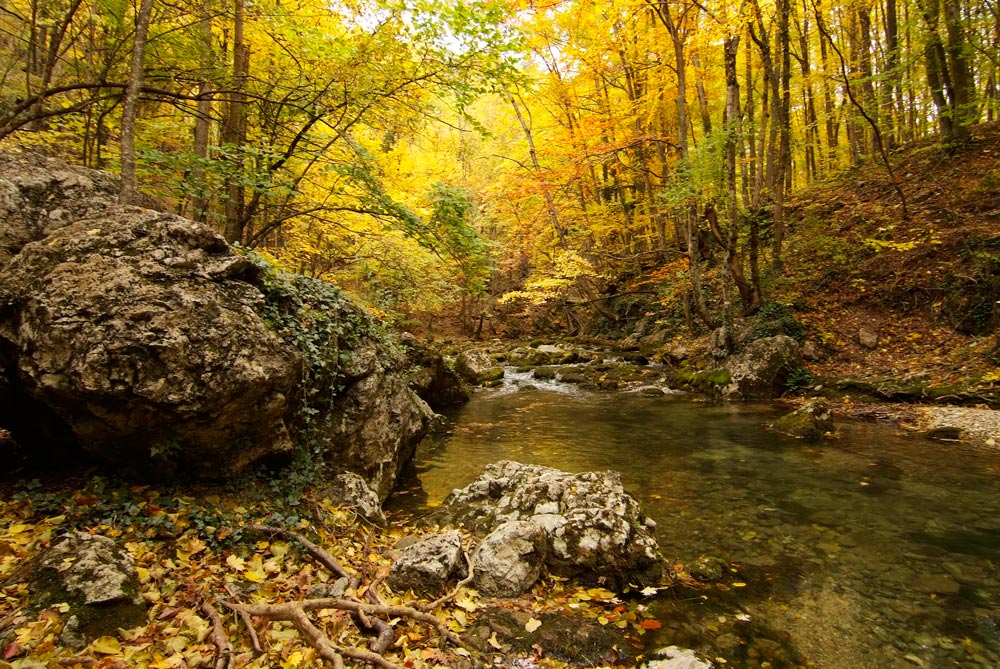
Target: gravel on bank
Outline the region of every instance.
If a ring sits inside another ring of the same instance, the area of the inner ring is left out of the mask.
[[[927,406],[917,408],[918,423],[917,428],[923,430],[933,430],[945,428],[955,428],[961,431],[961,439],[993,447],[1000,444],[1000,411],[984,408],[959,407],[955,406]]]

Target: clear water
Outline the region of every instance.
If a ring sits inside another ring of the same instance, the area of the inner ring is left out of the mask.
[[[426,440],[418,450],[412,486],[392,502],[411,511],[440,501],[454,488],[467,485],[491,462],[507,459],[577,471],[616,469],[657,525],[657,534],[664,556],[685,564],[702,555],[719,557],[734,565],[745,588],[688,592],[654,604],[664,626],[649,645],[678,643],[724,659],[732,667],[811,667],[819,669],[885,669],[923,667],[998,667],[1000,658],[1000,452],[904,436],[889,425],[841,423],[839,440],[812,445],[768,432],[763,426],[778,415],[773,406],[698,402],[686,396],[587,393],[567,384],[541,383],[515,374],[504,388],[480,394],[453,415],[450,430]]]

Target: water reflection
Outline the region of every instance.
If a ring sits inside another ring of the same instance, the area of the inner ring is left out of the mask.
[[[469,484],[489,462],[507,459],[577,471],[616,469],[656,523],[664,556],[684,562],[707,554],[737,565],[749,587],[690,602],[661,602],[662,641],[699,647],[727,659],[729,666],[842,668],[993,667],[1000,665],[1000,602],[998,597],[1000,552],[1000,453],[906,438],[889,426],[859,423],[840,425],[841,440],[812,446],[768,432],[761,426],[778,415],[772,407],[704,403],[681,397],[522,390],[508,389],[479,395],[454,415],[452,429],[428,440],[417,450],[418,493],[396,499],[398,507],[440,502],[451,489]]]

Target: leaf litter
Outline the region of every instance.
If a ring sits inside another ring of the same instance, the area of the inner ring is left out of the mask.
[[[249,529],[256,524],[271,523],[314,543],[340,564],[357,585],[344,598],[362,603],[376,598],[383,604],[377,616],[392,638],[380,655],[384,668],[471,667],[474,662],[514,667],[562,668],[574,665],[547,657],[539,646],[534,656],[482,658],[459,640],[487,604],[522,609],[530,614],[525,631],[532,632],[542,626],[541,613],[554,612],[583,616],[628,632],[634,646],[641,649],[643,633],[661,626],[639,600],[639,589],[627,596],[602,588],[580,586],[550,576],[519,600],[486,600],[470,587],[461,587],[424,614],[430,603],[415,600],[412,593],[395,593],[381,585],[392,563],[395,543],[403,533],[420,533],[416,528],[375,528],[329,500],[305,496],[294,513],[274,509],[273,500],[253,501],[213,494],[202,498],[177,493],[163,494],[145,485],[111,489],[104,479],[93,479],[76,491],[44,491],[37,486],[0,499],[0,669],[37,669],[55,667],[74,669],[179,669],[187,667],[229,667],[302,669],[338,665],[292,621],[243,616],[233,603],[252,608],[304,602],[313,586],[332,584],[338,577],[290,536],[268,537]],[[36,612],[29,611],[30,593],[25,585],[6,582],[15,570],[69,528],[116,538],[135,561],[142,599],[148,604],[146,625],[93,639],[82,649],[61,642],[70,607],[61,604]],[[373,641],[351,620],[351,612],[335,608],[310,609],[310,623],[334,648],[365,650]],[[442,630],[409,614],[411,609],[437,621]],[[220,625],[214,625],[205,607],[216,611]],[[502,642],[491,636],[489,644],[499,650]],[[359,666],[365,662],[348,656],[348,663]],[[652,596],[649,587],[641,595]]]

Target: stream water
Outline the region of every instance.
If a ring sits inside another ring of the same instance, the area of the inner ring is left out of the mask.
[[[468,485],[489,462],[507,459],[577,471],[612,469],[620,471],[627,488],[657,522],[657,535],[664,557],[685,563],[705,555],[731,562],[745,586],[656,601],[657,616],[665,625],[649,643],[689,646],[736,667],[812,667],[818,669],[887,669],[921,667],[998,667],[1000,658],[1000,452],[909,437],[887,424],[841,423],[839,440],[811,445],[769,432],[763,426],[778,415],[767,405],[715,404],[680,395],[605,394],[509,373],[504,387],[478,394],[452,415],[449,430],[425,441],[417,451],[413,487],[391,504],[411,510],[438,503],[454,488]]]

